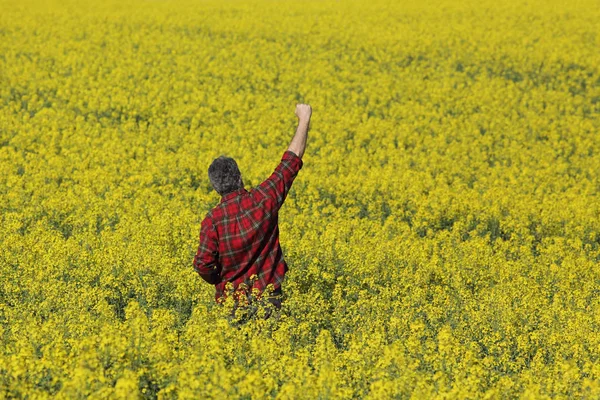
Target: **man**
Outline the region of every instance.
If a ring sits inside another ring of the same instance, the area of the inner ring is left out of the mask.
[[[234,159],[222,156],[214,160],[207,171],[213,188],[222,196],[220,202],[205,217],[201,224],[198,249],[193,261],[194,268],[205,281],[216,286],[215,300],[220,303],[227,294],[225,290],[227,282],[231,282],[235,290],[244,285],[250,290],[256,287],[261,295],[269,284],[273,285],[274,291],[268,299],[277,309],[281,308],[281,285],[288,268],[283,256],[279,241],[278,212],[284,201],[296,176],[303,165],[302,157],[305,151],[307,135],[312,109],[308,104],[297,104],[295,113],[298,118],[297,130],[288,148],[284,153],[280,163],[270,177],[249,192],[244,187],[240,172]]]

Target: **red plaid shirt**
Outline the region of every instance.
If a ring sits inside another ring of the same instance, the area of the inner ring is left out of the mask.
[[[278,213],[296,176],[303,164],[302,159],[288,149],[283,155],[280,163],[270,177],[249,192],[244,188],[225,194],[218,205],[209,212],[201,223],[198,249],[193,262],[194,268],[205,281],[216,286],[215,300],[219,301],[224,294],[226,282],[231,282],[236,290],[239,284],[244,283],[250,288],[257,288],[262,293],[268,284],[272,283],[275,290],[280,289],[285,274],[288,269],[279,242]],[[250,278],[255,273],[258,278],[253,284]]]

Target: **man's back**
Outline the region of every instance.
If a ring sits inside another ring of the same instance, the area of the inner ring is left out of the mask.
[[[245,283],[252,288],[251,275],[256,274],[258,279],[254,286],[262,292],[268,284],[272,283],[275,289],[280,288],[287,266],[282,253],[279,241],[278,211],[284,201],[295,178],[303,163],[301,159],[291,151],[286,151],[273,174],[260,185],[249,192],[243,188],[223,196],[219,204],[208,213],[202,224],[201,242],[204,238],[206,248],[217,250],[220,270],[220,281],[215,284],[217,299],[222,296],[227,282],[231,282],[235,288],[241,283]],[[201,265],[201,260],[196,260],[195,265]]]

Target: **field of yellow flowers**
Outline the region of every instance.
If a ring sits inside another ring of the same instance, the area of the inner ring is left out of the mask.
[[[545,0],[343,0],[339,1],[199,0],[0,0],[0,398],[215,398],[346,399],[355,398],[560,399],[600,397],[600,21],[598,1]],[[281,316],[232,327],[214,298],[214,288],[202,281],[192,268],[201,220],[220,199],[208,181],[207,168],[221,153],[236,158],[248,190],[270,176],[295,132],[295,104],[311,104],[313,113],[304,164],[279,215],[282,248],[290,268],[282,287],[286,295]]]

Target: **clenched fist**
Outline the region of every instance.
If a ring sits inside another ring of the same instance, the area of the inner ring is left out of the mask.
[[[311,117],[312,111],[311,106],[307,104],[297,104],[295,113],[299,120],[302,121],[309,121]]]

